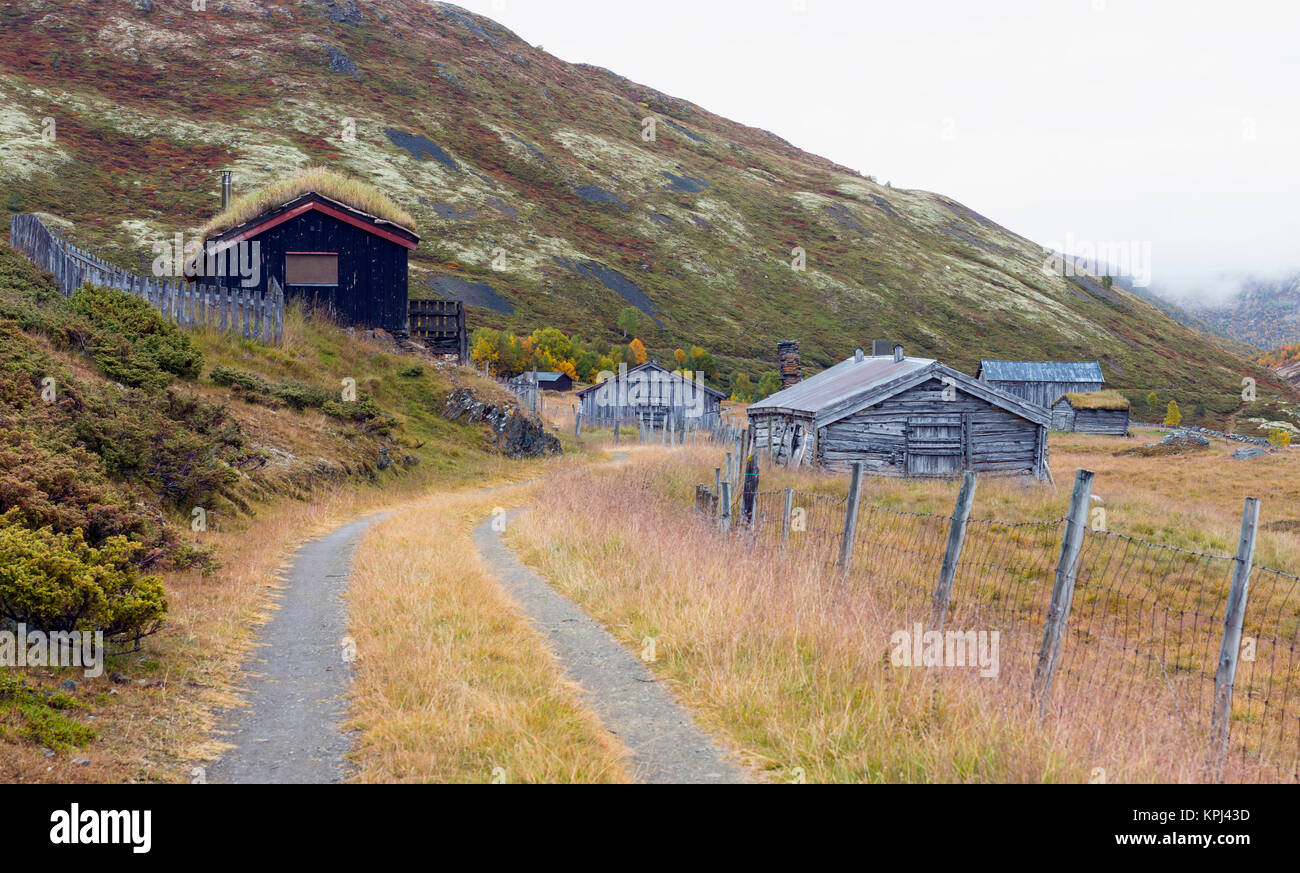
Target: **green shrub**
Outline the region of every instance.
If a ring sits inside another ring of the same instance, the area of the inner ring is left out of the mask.
[[[169,390],[158,396],[132,392],[121,398],[103,397],[87,403],[86,409],[74,425],[76,435],[88,449],[101,457],[108,475],[144,484],[168,504],[186,510],[210,498],[239,477],[229,464],[238,457],[244,441],[237,425],[222,406]]]
[[[202,369],[203,360],[201,352],[193,346],[188,336],[145,300],[116,290],[87,286],[76,292],[70,300],[71,310],[85,316],[95,330],[86,347],[106,377],[133,387],[162,388],[176,376],[189,379],[196,378]]]
[[[214,384],[225,387],[230,387],[243,392],[259,395],[269,394],[270,389],[266,382],[259,375],[224,366],[213,367],[209,377]]]
[[[397,375],[403,378],[418,378],[424,375],[424,368],[418,364],[412,364],[397,371]]]
[[[285,379],[272,384],[270,391],[273,396],[285,402],[295,409],[300,411],[307,408],[321,408],[336,395],[322,388],[291,379]]]
[[[33,530],[19,523],[13,510],[0,517],[0,617],[47,632],[76,630],[101,631],[109,638],[123,635],[142,636],[157,630],[168,608],[161,583],[156,577],[144,576],[131,560],[143,547],[123,537],[110,537],[100,549],[87,544],[80,530],[62,534],[47,527]]]
[[[0,713],[14,713],[25,722],[21,732],[22,736],[50,749],[58,751],[87,745],[97,737],[96,730],[68,714],[69,710],[82,709],[83,705],[74,698],[61,692],[53,692],[29,685],[15,676],[0,674]]]

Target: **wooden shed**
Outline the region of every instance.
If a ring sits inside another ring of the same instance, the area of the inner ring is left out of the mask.
[[[982,360],[976,374],[977,379],[1036,405],[1047,408],[1063,395],[1069,393],[1088,393],[1102,390],[1105,384],[1099,361],[1062,362],[1044,361],[1006,361]]]
[[[1051,428],[1058,431],[1101,434],[1128,435],[1131,402],[1117,391],[1106,390],[1089,393],[1073,393],[1062,395],[1051,407],[1052,418]]]
[[[592,424],[620,422],[635,422],[661,426],[668,420],[676,429],[685,426],[709,427],[717,421],[725,394],[652,361],[629,369],[622,363],[618,374],[577,392],[583,421]]]
[[[256,280],[251,286],[246,275],[214,276],[216,283],[229,287],[266,287],[271,277],[280,283],[289,299],[309,300],[326,307],[345,323],[399,332],[408,329],[408,253],[417,247],[420,237],[403,222],[364,211],[361,204],[388,203],[394,215],[406,216],[378,192],[358,185],[342,186],[335,183],[328,190],[368,191],[368,197],[358,197],[351,203],[317,190],[299,191],[293,184],[283,188],[285,197],[253,195],[232,205],[211,223],[205,239],[206,258],[220,260],[222,253],[243,246],[238,257],[247,261],[254,254],[259,262]]]
[[[770,451],[778,460],[815,465],[831,469],[846,469],[853,461],[863,462],[865,472],[893,476],[955,476],[966,470],[1004,474],[1026,474],[1041,478],[1048,477],[1047,427],[1050,417],[1048,411],[931,359],[905,357],[899,347],[893,355],[867,356],[859,349],[855,356],[750,406],[748,416],[756,449]]]
[[[573,380],[567,373],[548,371],[538,371],[537,376],[538,386],[544,391],[552,391],[562,393],[567,393],[573,389]]]

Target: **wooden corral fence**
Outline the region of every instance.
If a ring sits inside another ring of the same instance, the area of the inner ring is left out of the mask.
[[[11,217],[10,244],[43,269],[53,274],[62,293],[68,297],[85,284],[111,288],[143,298],[181,328],[205,327],[224,332],[228,331],[269,344],[280,344],[283,335],[284,293],[273,278],[268,290],[219,287],[140,276],[110,263],[55,236],[35,214],[19,214]]]
[[[1236,555],[1198,552],[1110,531],[1092,503],[1093,472],[1079,469],[1065,517],[1016,522],[972,517],[978,474],[966,471],[951,515],[903,510],[865,497],[862,464],[852,463],[847,496],[759,488],[759,461],[766,458],[743,430],[709,482],[695,485],[694,513],[739,539],[743,548],[789,551],[833,572],[843,590],[884,591],[904,614],[948,645],[981,629],[997,629],[1002,641],[995,672],[1005,688],[1029,693],[1042,715],[1099,719],[1121,736],[1135,717],[1143,721],[1135,729],[1159,735],[1197,758],[1205,781],[1300,781],[1300,619],[1292,606],[1300,596],[1300,577],[1253,562],[1261,505],[1257,498],[1245,498]]]
[[[469,360],[468,340],[464,304],[459,301],[412,299],[408,301],[408,330],[412,338],[418,340],[436,354],[457,355],[460,362],[464,363]]]

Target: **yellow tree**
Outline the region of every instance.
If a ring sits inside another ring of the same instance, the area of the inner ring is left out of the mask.
[[[679,348],[675,350],[674,355],[676,361],[679,369],[684,369],[686,364],[687,358],[686,352],[683,349]]]
[[[629,344],[629,349],[636,365],[640,365],[646,363],[648,355],[645,347],[642,341],[638,338],[634,338]]]
[[[471,350],[471,357],[478,365],[489,364],[494,370],[500,355],[500,333],[492,330],[481,330],[476,332]]]
[[[1175,400],[1170,400],[1168,404],[1165,418],[1163,424],[1170,426],[1175,426],[1181,423],[1182,417],[1178,406]]]

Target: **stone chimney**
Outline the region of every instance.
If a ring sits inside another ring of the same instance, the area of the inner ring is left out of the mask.
[[[885,340],[873,340],[872,345],[872,357],[886,356],[890,355],[892,350],[890,342]]]
[[[778,342],[777,349],[778,362],[782,389],[790,388],[801,380],[801,364],[798,341],[787,340]]]

